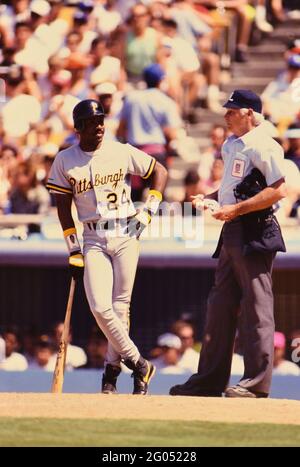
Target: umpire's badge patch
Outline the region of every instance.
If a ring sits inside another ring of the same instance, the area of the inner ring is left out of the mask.
[[[239,159],[235,159],[233,163],[232,174],[232,176],[242,178],[244,174],[245,165],[245,161]]]

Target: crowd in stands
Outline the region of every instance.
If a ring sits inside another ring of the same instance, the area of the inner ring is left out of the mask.
[[[73,131],[72,110],[78,101],[87,98],[100,99],[106,113],[106,137],[128,142],[147,151],[169,168],[171,161],[172,149],[185,133],[185,122],[194,122],[199,118],[195,110],[196,105],[205,106],[217,113],[221,112],[223,62],[226,54],[232,61],[243,62],[247,60],[247,50],[253,27],[267,35],[287,18],[297,16],[297,4],[292,0],[144,0],[140,2],[133,0],[5,0],[0,7],[0,213],[46,214],[54,203],[44,187],[52,161],[58,151],[77,141]],[[288,45],[284,57],[287,67],[263,92],[264,109],[274,136],[282,142],[288,159],[299,167],[300,57],[300,38],[294,38]],[[220,147],[227,134],[223,127],[217,126],[211,129],[212,146],[199,153],[199,166],[195,173],[186,173],[186,193],[193,184],[203,194],[217,187],[222,173]],[[286,210],[288,215],[296,216],[300,196],[295,175],[293,175],[291,194]],[[134,201],[142,199],[145,186],[133,177],[132,184]],[[234,50],[228,50],[228,34],[235,29]]]
[[[16,326],[11,326],[2,330],[0,337],[0,370],[11,371],[39,370],[53,372],[55,367],[57,353],[63,329],[63,323],[57,322],[49,333],[40,335],[32,330],[28,330],[20,335]],[[162,374],[180,374],[197,372],[201,342],[196,341],[194,326],[191,321],[181,319],[174,322],[168,331],[157,337],[157,345],[150,352],[149,357]],[[66,372],[78,369],[104,369],[107,341],[104,335],[96,328],[92,328],[84,349],[72,343],[72,331],[70,331],[66,360]],[[274,366],[273,373],[277,375],[300,375],[300,330],[295,330],[290,333],[288,344],[284,333],[276,331],[274,337]],[[242,348],[237,337],[236,347],[234,351],[232,365],[232,375],[242,375],[244,370]]]
[[[63,329],[63,323],[59,322],[54,324],[49,334],[39,334],[33,329],[29,329],[20,334],[16,326],[11,326],[7,327],[3,330],[0,342],[0,369],[10,371],[22,371],[27,369],[34,370],[54,371],[56,361],[56,357]],[[78,368],[103,368],[107,345],[106,339],[97,328],[93,328],[88,337],[85,350],[78,346],[72,344],[72,331],[70,330],[66,360],[66,370],[69,371]]]

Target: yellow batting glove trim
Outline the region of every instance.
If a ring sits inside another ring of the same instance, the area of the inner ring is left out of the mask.
[[[157,190],[151,189],[149,192],[149,197],[154,196],[159,200],[160,203],[162,200],[162,193]]]
[[[157,190],[150,190],[146,201],[145,204],[145,208],[153,214],[156,214],[157,210],[158,211],[160,203],[162,200],[162,193],[161,193]]]
[[[70,228],[63,231],[64,236],[65,238],[70,235],[75,234],[76,236],[77,232],[75,227],[72,228]]]

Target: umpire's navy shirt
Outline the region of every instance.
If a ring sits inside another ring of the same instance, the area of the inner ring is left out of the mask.
[[[218,193],[218,200],[221,206],[236,203],[233,190],[238,183],[256,167],[264,174],[268,186],[285,177],[284,170],[284,153],[282,147],[270,136],[265,124],[263,123],[258,126],[244,135],[240,137],[233,135],[228,138],[224,143],[222,149],[222,156],[224,163],[224,173]]]

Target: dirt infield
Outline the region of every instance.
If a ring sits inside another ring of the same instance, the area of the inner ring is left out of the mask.
[[[25,417],[104,419],[184,420],[193,420],[219,422],[262,423],[292,424],[300,426],[300,401],[266,399],[251,400],[216,398],[181,397],[159,396],[106,395],[96,394],[64,394],[60,395],[40,393],[0,393],[0,416]]]

